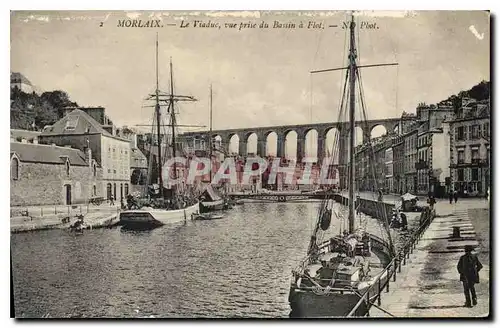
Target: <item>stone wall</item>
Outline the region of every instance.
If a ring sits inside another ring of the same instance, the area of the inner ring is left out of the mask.
[[[69,177],[66,173],[66,167],[64,163],[58,164],[19,162],[19,175],[17,181],[11,178],[10,183],[10,196],[11,206],[52,205],[62,205],[66,204],[66,184],[71,186],[71,204],[86,203],[93,193],[94,185],[97,197],[103,197],[101,184],[102,174],[102,170],[97,168],[96,176],[94,176],[92,167],[86,166],[71,166]]]

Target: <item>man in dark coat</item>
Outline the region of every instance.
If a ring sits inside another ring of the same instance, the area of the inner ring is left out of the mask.
[[[483,267],[476,255],[472,253],[473,247],[469,245],[465,245],[465,254],[461,256],[457,266],[457,269],[460,275],[460,280],[463,284],[464,292],[466,301],[465,306],[470,307],[477,304],[477,300],[476,293],[474,286],[475,283],[479,283],[479,272]],[[472,305],[471,302],[471,295],[472,297]]]

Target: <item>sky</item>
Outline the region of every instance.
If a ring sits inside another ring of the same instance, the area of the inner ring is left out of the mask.
[[[336,121],[344,73],[340,71],[310,75],[311,70],[346,66],[346,30],[339,28],[349,18],[346,12],[118,12],[11,12],[11,71],[21,72],[41,91],[65,90],[72,100],[83,106],[103,106],[115,124],[132,126],[150,122],[152,108],[144,108],[144,98],[155,89],[155,39],[158,31],[160,89],[167,91],[169,87],[169,59],[173,61],[174,86],[177,94],[195,96],[199,102],[182,104],[179,119],[180,124],[209,125],[209,85],[213,84],[213,129],[220,129]],[[356,15],[357,26],[376,23],[376,29],[360,28],[357,33],[359,65],[398,62],[398,66],[362,69],[363,88],[369,119],[400,116],[403,111],[414,112],[418,102],[435,103],[490,78],[490,51],[489,12],[428,11],[424,12],[363,12]],[[162,28],[117,27],[118,21],[124,19],[161,19]],[[320,22],[326,28],[271,28],[275,20],[281,23]],[[225,23],[256,23],[257,27],[242,30],[225,28]],[[195,20],[220,24],[221,28],[192,27]],[[269,23],[270,28],[257,28],[261,22]],[[181,22],[190,23],[190,27],[180,28]]]

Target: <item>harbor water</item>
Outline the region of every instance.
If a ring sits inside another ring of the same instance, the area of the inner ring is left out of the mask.
[[[179,317],[266,318],[288,318],[290,311],[288,296],[291,271],[305,255],[319,206],[318,202],[297,203],[247,203],[228,211],[224,219],[211,221],[193,221],[142,232],[124,230],[119,227],[87,231],[82,235],[73,235],[63,230],[54,230],[15,234],[11,235],[11,247],[16,317],[111,317],[144,317],[167,318]],[[339,220],[333,217],[329,234],[333,235],[339,232]],[[368,223],[374,233],[380,233],[380,227],[373,218]]]

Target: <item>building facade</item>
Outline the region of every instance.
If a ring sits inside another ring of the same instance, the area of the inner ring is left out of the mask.
[[[404,189],[405,173],[404,169],[405,159],[405,146],[404,139],[402,135],[397,136],[393,137],[392,145],[393,153],[393,187],[392,192],[400,194],[404,193]]]
[[[490,105],[488,101],[477,102],[469,98],[462,99],[462,105],[457,111],[456,115],[450,123],[451,148],[451,160],[450,167],[451,173],[450,186],[462,195],[466,194],[472,196],[484,196],[490,186]]]
[[[404,142],[404,188],[405,192],[411,193],[415,194],[417,189],[417,173],[415,163],[417,162],[418,154],[418,128],[419,124],[415,124],[406,131],[403,136]]]
[[[10,81],[10,85],[11,89],[17,88],[21,91],[26,93],[30,93],[34,92],[34,89],[32,84],[23,74],[16,72],[11,72]]]
[[[393,190],[394,179],[393,166],[394,155],[392,147],[388,147],[385,151],[385,181],[384,190],[387,192],[392,192]]]
[[[102,184],[100,193],[108,200],[111,196],[118,200],[124,198],[130,191],[130,140],[111,134],[107,131],[95,120],[82,110],[75,109],[51,126],[45,128],[38,138],[40,143],[45,144],[53,144],[61,146],[70,146],[76,149],[84,150],[90,148],[95,159],[98,164],[102,169]]]
[[[91,149],[87,149],[85,153],[77,149],[52,145],[35,144],[24,142],[11,142],[10,159],[11,176],[10,181],[10,194],[11,206],[52,205],[67,205],[79,203],[87,203],[90,198],[102,196],[102,170],[96,161],[92,157]]]

